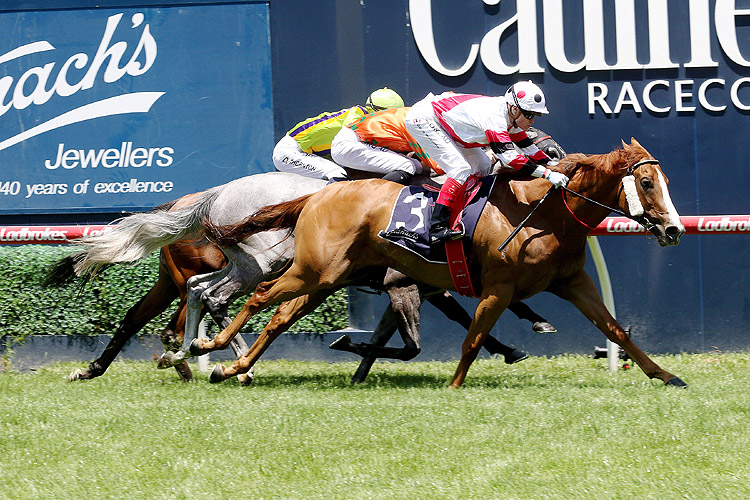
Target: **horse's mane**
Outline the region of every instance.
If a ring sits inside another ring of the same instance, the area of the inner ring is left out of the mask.
[[[623,143],[622,147],[605,154],[594,154],[590,155],[579,153],[570,154],[561,159],[557,169],[569,176],[573,175],[575,169],[580,169],[584,175],[591,175],[597,172],[603,174],[614,174],[629,167],[638,161],[651,156],[635,139],[631,139],[631,144]]]

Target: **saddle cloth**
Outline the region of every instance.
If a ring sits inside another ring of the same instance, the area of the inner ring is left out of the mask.
[[[432,263],[444,264],[448,262],[444,244],[433,247],[429,244],[429,229],[432,212],[438,193],[418,186],[407,186],[402,189],[394,205],[388,227],[379,233],[379,237],[387,240],[419,256],[426,261]],[[463,245],[464,251],[468,251],[479,218],[497,177],[493,175],[480,178],[470,177],[466,184],[466,197],[458,198],[450,220],[462,223],[466,236],[455,242]]]

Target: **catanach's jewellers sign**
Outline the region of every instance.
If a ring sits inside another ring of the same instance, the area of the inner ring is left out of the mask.
[[[273,143],[272,110],[266,96],[270,95],[270,64],[267,5],[253,3],[181,7],[0,12],[0,138],[0,209],[1,213],[101,211],[147,208],[250,173],[270,170],[268,159]],[[249,132],[240,144],[235,138],[238,128]]]

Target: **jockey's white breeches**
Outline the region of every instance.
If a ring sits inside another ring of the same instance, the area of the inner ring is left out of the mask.
[[[426,154],[440,166],[449,177],[461,183],[465,182],[471,173],[480,176],[486,175],[491,171],[492,163],[482,148],[466,148],[455,142],[439,123],[433,111],[432,100],[434,96],[431,94],[414,105],[406,114],[405,121],[407,130],[422,148]]]
[[[293,173],[309,177],[328,180],[334,177],[345,177],[347,174],[343,168],[332,161],[320,156],[308,153],[302,150],[296,140],[287,134],[275,146],[273,152],[272,157],[275,168],[279,171]]]
[[[422,171],[421,163],[417,160],[388,149],[362,142],[354,130],[344,126],[334,138],[331,145],[331,154],[334,161],[342,166],[353,169],[383,174],[387,174],[393,171],[402,171],[412,174],[418,174]]]

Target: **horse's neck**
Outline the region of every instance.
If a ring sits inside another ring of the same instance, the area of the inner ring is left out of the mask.
[[[568,193],[564,193],[564,203],[562,191],[555,188],[547,181],[539,180],[535,181],[509,181],[505,187],[503,182],[498,182],[490,202],[510,219],[522,220],[539,202],[548,190],[553,189],[539,211],[552,230],[561,230],[570,236],[577,235],[585,239],[591,228],[596,226],[609,214],[608,210]],[[585,176],[579,175],[572,178],[568,188],[589,198],[610,207],[616,207],[618,190],[621,176],[617,174],[606,175],[601,173],[595,173]]]
[[[618,192],[622,177],[622,173],[605,174],[601,172],[591,172],[585,175],[581,174],[574,176],[568,186],[569,190],[596,201],[608,207],[617,208],[618,202]],[[565,198],[569,208],[577,218],[591,226],[597,225],[605,219],[610,212],[607,208],[603,208],[574,195],[566,194]]]

